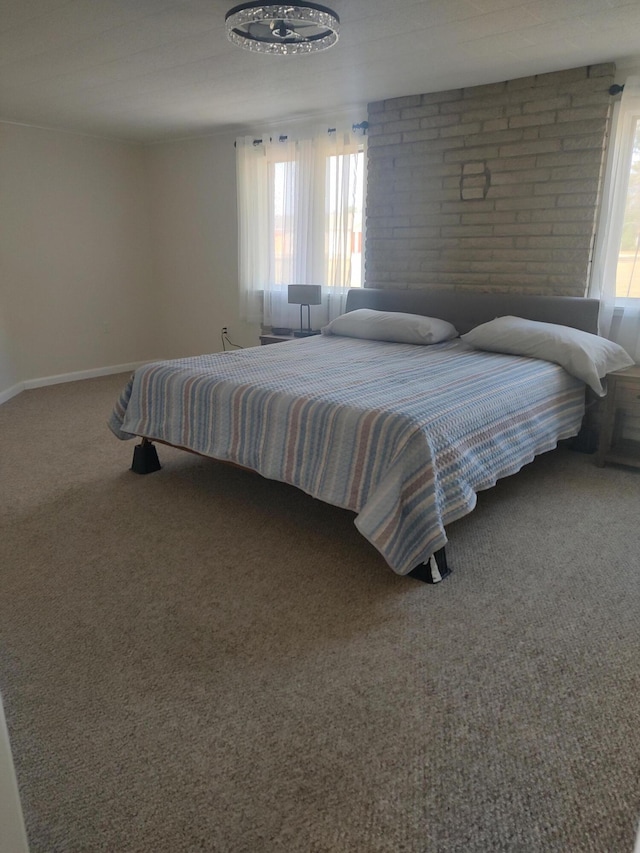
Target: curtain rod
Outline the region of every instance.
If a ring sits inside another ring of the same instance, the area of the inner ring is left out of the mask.
[[[351,129],[355,133],[360,133],[364,136],[367,134],[369,126],[368,120],[355,124],[353,124]],[[289,139],[288,135],[279,135],[276,141],[283,143]],[[253,145],[257,146],[261,144],[265,141],[263,138],[257,138],[253,140]],[[338,128],[330,127],[326,129],[328,134],[336,133]],[[273,137],[269,137],[268,141],[273,143]],[[236,147],[236,143],[234,140],[234,147]]]

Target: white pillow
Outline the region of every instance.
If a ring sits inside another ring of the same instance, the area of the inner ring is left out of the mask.
[[[460,337],[467,343],[478,349],[531,357],[554,362],[565,368],[570,374],[586,383],[600,396],[606,394],[600,380],[608,373],[631,366],[635,363],[621,346],[605,338],[577,329],[562,325],[534,321],[512,316],[503,316],[478,326]]]
[[[381,341],[416,344],[434,344],[457,337],[458,333],[452,324],[440,319],[400,312],[388,312],[370,309],[358,309],[337,317],[321,330],[323,335],[337,335]]]

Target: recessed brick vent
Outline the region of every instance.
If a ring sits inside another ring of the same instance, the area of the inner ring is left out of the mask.
[[[482,199],[486,198],[488,192],[491,184],[491,173],[486,162],[469,162],[461,164],[460,193],[460,199],[465,200]]]

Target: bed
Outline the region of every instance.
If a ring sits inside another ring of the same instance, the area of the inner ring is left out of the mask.
[[[323,501],[354,511],[356,528],[378,549],[393,572],[436,583],[448,574],[446,525],[474,510],[477,494],[580,431],[585,405],[585,384],[559,365],[545,360],[478,350],[457,337],[429,346],[324,334],[277,344],[149,364],[137,369],[116,404],[108,425],[119,439],[142,438],[134,453],[133,470],[144,474],[160,468],[154,443],[164,443],[256,471],[266,478],[286,482]],[[495,318],[510,315],[596,333],[599,303],[593,299],[451,292],[447,290],[381,290],[365,288],[348,292],[347,312],[369,309],[442,318],[463,334]]]

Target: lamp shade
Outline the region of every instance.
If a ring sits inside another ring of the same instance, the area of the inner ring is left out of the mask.
[[[298,285],[288,285],[288,304],[311,305],[319,305],[322,301],[322,289],[321,285]]]

